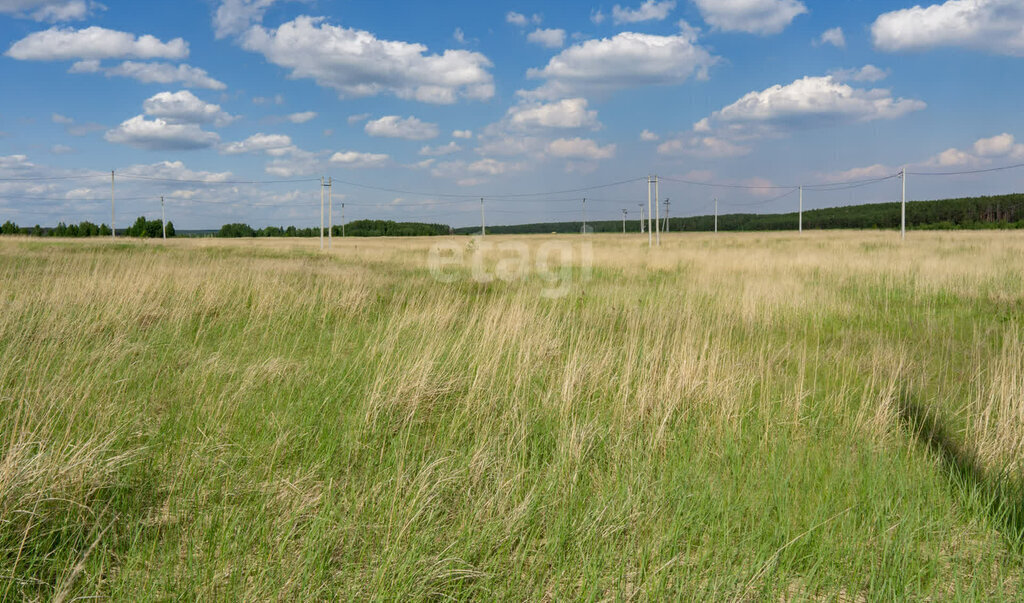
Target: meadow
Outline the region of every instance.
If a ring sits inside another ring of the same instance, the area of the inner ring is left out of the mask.
[[[747,600],[1010,599],[1024,597],[1024,278],[1024,238],[1013,232],[911,232],[903,244],[891,230],[833,232],[665,235],[659,250],[638,235],[334,239],[332,251],[320,253],[317,240],[52,240],[0,237],[0,600],[333,599],[684,599]]]

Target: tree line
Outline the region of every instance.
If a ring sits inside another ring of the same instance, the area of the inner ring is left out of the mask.
[[[433,236],[450,234],[452,230],[448,225],[411,222],[397,222],[389,220],[355,220],[344,225],[335,225],[331,231],[336,236],[367,237],[392,236]],[[300,228],[293,226],[286,227],[270,226],[256,229],[242,222],[222,225],[216,236],[227,238],[254,237],[319,237],[320,227]]]
[[[1024,194],[1005,195],[907,202],[907,227],[917,229],[1009,229],[1024,228]],[[901,210],[898,202],[856,205],[803,211],[803,224],[805,229],[878,229],[899,227]],[[718,216],[718,230],[723,231],[759,231],[796,230],[800,218],[797,212],[778,214],[750,214],[742,213],[722,214]],[[487,232],[495,234],[576,233],[582,232],[582,221],[554,222],[487,227]],[[713,231],[715,222],[713,215],[669,219],[669,230],[674,231]],[[622,233],[623,220],[587,221],[588,231],[599,232]],[[625,227],[627,232],[640,232],[638,219],[626,220]],[[476,234],[481,229],[476,226],[455,229],[456,234]]]
[[[75,238],[86,237],[111,237],[111,228],[105,224],[98,225],[88,221],[84,221],[78,224],[67,224],[60,222],[54,227],[43,227],[37,224],[31,227],[21,227],[12,221],[8,220],[0,226],[0,235],[9,235],[67,237]],[[140,238],[159,238],[163,236],[163,226],[160,220],[147,220],[143,217],[139,217],[131,227],[117,231],[119,235]],[[175,237],[175,230],[172,222],[168,221],[166,225],[167,237]]]

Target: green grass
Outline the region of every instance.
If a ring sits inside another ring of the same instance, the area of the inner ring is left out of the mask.
[[[170,245],[0,240],[0,599],[99,597],[118,599],[579,598],[808,599],[1013,599],[1021,596],[1021,445],[1024,430],[1021,261],[1024,245],[1005,233],[925,234],[901,247],[886,232],[808,235],[675,235],[653,256],[637,238],[596,237],[593,277],[557,299],[543,298],[537,274],[515,281],[437,283],[426,268],[427,241],[338,241],[333,255],[315,254],[311,242],[176,242]]]

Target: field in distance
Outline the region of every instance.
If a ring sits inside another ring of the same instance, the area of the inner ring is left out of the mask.
[[[70,241],[0,237],[0,600],[96,597],[122,600],[426,598],[535,600],[675,597],[707,599],[1013,599],[1023,594],[1024,493],[1024,239],[1016,232],[912,232],[902,245],[896,232],[836,232],[663,235],[661,249],[648,250],[646,235],[339,239],[323,254],[317,240]]]

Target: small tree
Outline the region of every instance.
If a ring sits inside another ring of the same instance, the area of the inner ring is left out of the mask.
[[[0,234],[7,235],[18,234],[19,230],[16,224],[9,220],[0,226]]]

